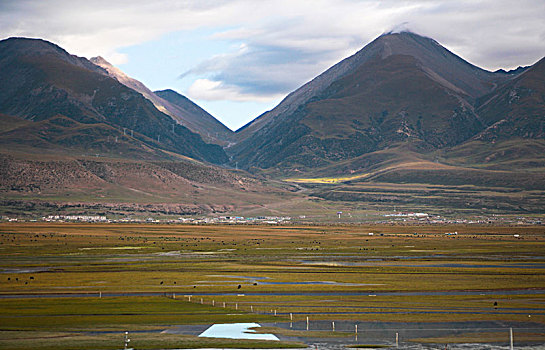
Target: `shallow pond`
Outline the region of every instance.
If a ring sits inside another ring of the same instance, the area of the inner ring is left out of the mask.
[[[199,337],[221,338],[238,339],[249,339],[256,340],[254,339],[265,340],[279,340],[275,335],[271,334],[260,334],[256,333],[249,328],[260,327],[260,325],[256,323],[233,323],[231,324],[215,324],[211,326],[199,335]]]

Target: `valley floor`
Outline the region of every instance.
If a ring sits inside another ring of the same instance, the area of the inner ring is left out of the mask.
[[[545,343],[545,226],[442,225],[412,226],[382,225],[330,225],[276,226],[26,223],[1,223],[0,233],[0,349],[122,348],[125,330],[131,333],[131,346],[139,349],[219,347],[250,348],[319,346],[333,348],[347,344],[392,346],[396,332],[400,334],[402,344],[410,347],[425,344],[483,343],[507,346],[509,328],[513,328],[516,344],[536,347]],[[212,323],[255,322],[265,326],[261,331],[278,335],[282,343],[252,340],[202,339],[196,330]]]

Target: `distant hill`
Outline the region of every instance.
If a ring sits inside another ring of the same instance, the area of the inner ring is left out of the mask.
[[[159,149],[164,151],[152,151],[157,158],[169,151],[196,159],[220,164],[226,162],[227,156],[220,146],[205,143],[199,135],[182,126],[160,111],[148,100],[139,93],[111,78],[106,71],[84,58],[73,56],[54,44],[39,39],[11,38],[0,42],[0,113],[10,116],[19,117],[39,124],[26,126],[2,136],[3,142],[17,147],[16,140],[33,140],[33,145],[46,146],[52,149],[69,146],[73,152],[85,152],[113,154],[147,158],[151,149]],[[124,145],[131,144],[130,154],[123,154]],[[59,128],[66,129],[60,133]],[[19,146],[29,146],[23,143]]]
[[[271,203],[288,200],[298,195],[291,194],[289,184],[271,184],[269,180],[258,179],[242,172],[231,171],[215,166],[181,158],[170,160],[150,160],[85,156],[70,156],[65,153],[53,154],[37,154],[22,153],[28,149],[8,152],[0,146],[0,214],[5,215],[52,213],[68,214],[101,213],[111,215],[206,215],[214,213],[226,213],[244,210],[259,209]]]
[[[207,112],[187,98],[172,90],[157,91],[153,92],[142,83],[135,79],[128,76],[118,68],[113,66],[103,58],[99,56],[90,59],[90,61],[104,69],[108,75],[128,87],[140,93],[146,98],[151,101],[158,110],[170,116],[179,123],[194,132],[199,134],[206,142],[223,145],[227,143],[229,139],[233,137],[234,132],[229,129]]]
[[[180,117],[180,121],[189,128],[200,134],[205,140],[222,145],[226,145],[235,138],[235,133],[199,106],[186,97],[171,89],[155,91],[155,95],[163,99],[163,101],[168,101],[165,105],[169,112]]]
[[[491,141],[505,140],[517,137],[532,139],[545,139],[545,57],[514,79],[507,81],[490,93],[480,98],[477,104],[477,112],[486,127],[484,131],[480,132],[476,139]]]

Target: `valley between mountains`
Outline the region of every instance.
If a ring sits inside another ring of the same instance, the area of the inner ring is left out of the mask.
[[[416,211],[439,215],[461,216],[503,214],[536,216],[545,210],[545,58],[530,66],[511,71],[489,72],[469,63],[434,40],[411,32],[384,34],[291,93],[280,104],[235,132],[230,130],[202,108],[174,90],[152,91],[100,57],[88,59],[71,55],[57,45],[40,39],[12,38],[0,41],[0,213],[4,216],[99,213],[111,215],[152,215],[171,216],[198,215],[289,216],[324,222],[336,217],[336,211],[350,212],[354,222],[377,218],[385,211]]]

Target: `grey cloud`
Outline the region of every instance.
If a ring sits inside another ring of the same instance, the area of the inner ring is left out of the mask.
[[[250,44],[243,51],[234,54],[215,57],[204,62],[179,76],[183,79],[191,75],[198,76],[204,76],[215,81],[220,81],[227,86],[235,86],[243,93],[267,96],[272,95],[284,94],[298,87],[302,82],[312,79],[316,72],[315,66],[320,64],[324,60],[331,59],[335,56],[335,52],[322,51],[317,53],[295,48],[254,44]]]
[[[545,2],[534,0],[522,0],[518,4],[508,0],[449,0],[437,1],[419,0],[409,1],[387,0],[383,1],[320,1],[321,6],[327,9],[315,12],[311,8],[306,16],[294,10],[289,17],[284,16],[279,12],[264,23],[241,26],[244,30],[229,32],[217,35],[216,39],[240,41],[247,43],[247,51],[211,58],[181,75],[185,78],[189,76],[204,77],[238,89],[242,93],[263,95],[286,94],[322,72],[333,64],[358,50],[381,33],[397,29],[401,27],[435,39],[463,58],[486,69],[510,68],[530,64],[545,55],[545,45],[542,39],[545,14]]]
[[[168,0],[151,1],[147,0],[98,1],[62,0],[37,1],[32,0],[0,1],[0,32],[7,36],[24,35],[48,39],[79,55],[96,55],[155,39],[166,33],[201,28],[231,28],[231,30],[212,35],[210,39],[246,44],[245,50],[236,50],[210,58],[181,74],[181,78],[209,79],[248,94],[263,96],[288,93],[342,59],[353,53],[380,34],[406,22],[409,28],[420,34],[431,37],[465,59],[486,69],[512,68],[533,63],[545,55],[545,0],[331,0],[271,0],[265,1],[243,0],[188,0],[184,1]]]

